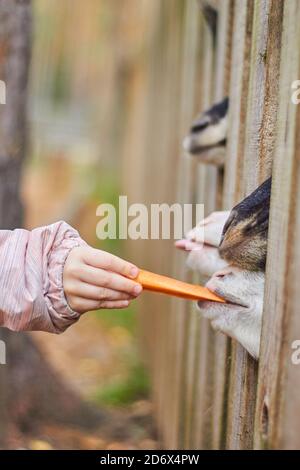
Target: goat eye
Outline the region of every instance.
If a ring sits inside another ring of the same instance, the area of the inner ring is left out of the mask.
[[[191,127],[191,133],[196,133],[201,131],[208,127],[209,123],[208,121],[204,121],[206,122],[201,122],[197,123]]]
[[[252,222],[248,224],[244,227],[243,232],[245,233],[243,234],[248,234],[254,231],[257,226],[257,223],[256,222]]]

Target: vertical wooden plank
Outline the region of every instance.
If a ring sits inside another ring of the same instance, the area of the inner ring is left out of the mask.
[[[247,120],[246,124],[247,134],[244,162],[243,183],[245,195],[250,193],[258,184],[270,176],[275,139],[276,122],[278,103],[277,96],[280,64],[283,0],[256,0],[254,10],[253,35],[251,69]]]
[[[175,177],[175,170],[170,145],[170,129],[176,119],[173,106],[176,106],[176,81],[171,83],[173,61],[176,50],[176,46],[171,55],[169,45],[172,34],[172,23],[167,6],[160,0],[156,0],[152,2],[151,8],[153,25],[153,33],[149,45],[147,67],[149,79],[147,93],[146,107],[147,111],[143,170],[141,176],[143,183],[141,202],[145,202],[150,210],[150,204],[168,202],[172,199],[172,182]],[[165,314],[170,308],[170,300],[164,296],[155,296],[145,293],[141,308],[145,319],[144,326],[147,332],[152,380],[153,398],[155,406],[155,412],[161,439],[164,440],[165,406],[165,400],[168,394],[168,387],[165,388],[165,347],[164,343],[166,334]],[[159,272],[168,272],[167,245],[170,241],[154,240],[144,241],[142,255],[143,265],[151,270]]]
[[[223,414],[225,394],[226,358],[226,339],[222,336],[213,332],[208,321],[198,317],[199,328],[194,328],[199,336],[198,341],[197,355],[195,364],[194,409],[194,419],[191,434],[193,436],[192,447],[209,448],[219,448],[221,444],[221,437],[223,433]],[[214,62],[210,68],[212,76],[206,76],[206,82],[210,87],[210,95],[213,99],[206,103],[206,107],[224,97],[228,91],[229,69],[231,45],[231,31],[232,1],[223,1],[218,11],[218,22],[216,46],[216,50],[211,53]],[[206,214],[217,209],[218,199],[218,192],[222,193],[222,182],[219,176],[219,171],[216,166],[199,164],[198,190],[198,202],[204,203]],[[207,57],[209,48],[205,47]],[[204,96],[209,97],[207,91]],[[208,67],[202,68],[209,71]],[[210,36],[211,46],[212,48],[212,40]],[[200,282],[204,282],[203,278]]]
[[[169,24],[168,30],[167,47],[167,55],[164,59],[168,65],[168,84],[165,92],[169,97],[169,101],[166,107],[166,126],[165,133],[168,140],[167,145],[166,152],[168,156],[168,169],[166,177],[170,183],[171,187],[164,201],[171,204],[177,202],[175,185],[171,183],[176,181],[178,173],[178,149],[180,149],[180,140],[178,131],[178,127],[180,120],[180,102],[182,59],[183,55],[182,48],[182,26],[183,21],[182,14],[185,8],[179,0],[173,2],[172,7],[166,5],[165,25]],[[170,332],[174,319],[174,303],[170,299],[168,309],[164,312],[160,323],[164,331],[162,355],[160,363],[162,378],[161,388],[162,402],[162,427],[163,439],[166,445],[170,444],[175,445],[172,441],[174,429],[169,424],[173,420],[172,409],[172,403],[174,399],[174,375],[172,370],[175,344]],[[174,249],[172,240],[169,240],[164,251],[165,261],[164,265],[167,267],[169,275],[173,266],[173,255]]]
[[[158,94],[156,89],[157,96],[157,109],[161,116],[161,122],[158,131],[159,139],[157,143],[157,153],[158,157],[156,178],[152,181],[159,181],[159,188],[155,188],[155,196],[153,189],[153,182],[151,182],[152,199],[159,195],[159,203],[173,203],[175,198],[174,186],[171,182],[176,179],[176,167],[175,152],[178,147],[178,136],[177,129],[178,113],[179,65],[178,61],[180,48],[180,39],[181,17],[179,13],[180,4],[178,0],[169,5],[162,2],[160,20],[163,45],[163,53],[161,57],[161,72],[158,76],[163,83]],[[168,403],[172,392],[170,380],[167,349],[169,329],[169,317],[172,313],[170,299],[157,298],[157,306],[155,314],[157,318],[157,327],[155,333],[158,343],[155,351],[157,376],[157,389],[158,419],[164,442],[169,434],[168,419]],[[152,253],[156,258],[155,269],[163,273],[170,273],[171,267],[171,252],[174,244],[169,240],[155,242],[156,248]]]
[[[245,128],[244,124],[246,119],[248,91],[248,87],[250,72],[250,55],[252,34],[253,12],[253,1],[236,0],[234,10],[234,23],[233,28],[231,74],[230,88],[229,129],[226,149],[223,203],[223,208],[229,210],[235,204],[241,193],[242,175],[245,140]]]
[[[219,449],[225,447],[226,406],[227,400],[226,394],[228,377],[228,370],[229,360],[228,356],[229,350],[228,346],[229,344],[228,338],[219,333],[214,333],[213,366],[213,386],[212,395],[213,399],[212,408],[212,423],[211,421],[212,433],[210,447],[214,449]],[[232,46],[233,26],[233,19],[235,16],[235,7],[233,1],[227,0],[222,2],[219,9],[218,33],[217,40],[216,63],[216,79],[214,96],[215,101],[219,101],[228,95],[231,77]],[[222,209],[218,202],[222,200],[223,187],[223,169],[216,169],[217,173],[217,197],[215,209]]]
[[[224,209],[230,209],[237,201],[241,193],[241,184],[244,154],[245,136],[246,129],[244,124],[247,109],[248,86],[250,71],[250,51],[252,36],[253,12],[253,4],[252,0],[245,2],[242,0],[235,0],[235,11],[233,31],[233,45],[231,69],[230,98],[229,127],[227,146],[226,151],[225,180],[223,202]],[[224,412],[226,419],[223,445],[230,448],[234,446],[233,441],[243,437],[241,435],[244,430],[234,428],[234,423],[241,408],[241,403],[237,401],[237,395],[235,391],[236,385],[233,381],[241,380],[241,376],[237,377],[231,375],[230,380],[230,386],[227,391],[228,399],[228,407]],[[227,372],[231,366],[231,374],[236,373],[239,365],[234,356],[233,361],[227,365]],[[243,417],[247,411],[243,410]],[[232,354],[235,355],[235,349]],[[230,361],[232,358],[230,352]],[[236,409],[233,407],[236,403]]]
[[[270,168],[268,163],[269,149],[273,150],[275,131],[277,106],[276,100],[270,99],[270,91],[269,87],[270,77],[275,77],[272,81],[273,88],[272,93],[276,94],[278,86],[278,72],[280,55],[278,49],[281,38],[282,1],[257,0],[254,5],[253,34],[251,54],[249,90],[247,107],[246,128],[246,136],[243,167],[243,184],[241,188],[241,197],[249,194],[261,181],[266,175]],[[227,447],[233,449],[245,449],[252,448],[253,442],[254,418],[257,378],[257,363],[246,352],[241,346],[233,342],[232,347],[232,360],[229,393],[228,424]]]
[[[177,343],[175,347],[177,361],[173,363],[174,386],[173,391],[174,397],[173,410],[175,421],[172,442],[178,441],[176,446],[188,448],[190,443],[189,424],[192,414],[192,400],[194,365],[194,345],[197,338],[195,332],[188,336],[189,326],[193,320],[193,314],[190,310],[190,303],[173,301],[173,320],[172,331]],[[199,53],[199,39],[202,26],[200,19],[200,12],[196,2],[185,2],[185,15],[183,41],[181,95],[180,118],[178,130],[181,140],[185,134],[196,111],[197,103],[196,99]],[[180,158],[178,170],[178,191],[177,200],[183,203],[192,203],[194,194],[195,166],[195,160],[186,156],[182,155],[180,150]],[[179,253],[175,260],[174,275],[182,279],[186,277],[185,259]],[[170,350],[170,360],[172,355]]]
[[[279,94],[279,105],[272,188],[266,280],[264,313],[261,346],[256,418],[255,447],[294,449],[300,447],[300,424],[297,413],[300,406],[299,394],[300,380],[300,367],[293,364],[291,358],[293,350],[291,346],[293,341],[300,338],[299,302],[297,297],[300,259],[299,245],[300,215],[300,142],[299,138],[300,108],[291,102],[291,85],[294,80],[299,78],[300,68],[299,44],[300,36],[300,4],[295,0],[284,3],[283,35],[282,40]],[[294,43],[298,47],[291,47]]]
[[[190,427],[191,447],[198,448],[205,448],[205,438],[210,439],[211,433],[210,425],[211,409],[211,375],[207,374],[208,370],[207,368],[210,357],[209,352],[209,348],[211,344],[210,339],[212,335],[211,329],[208,321],[200,317],[194,309],[189,331],[187,329],[187,336],[186,340],[188,343],[191,329],[192,327],[197,335],[195,360],[194,365],[195,369],[193,397],[194,401],[194,415]],[[214,57],[213,40],[210,29],[204,21],[201,44],[203,49],[199,73],[201,74],[202,84],[200,92],[200,104],[202,110],[206,109],[211,105],[213,90],[213,79]],[[209,212],[209,206],[214,208],[215,200],[215,182],[209,174],[209,169],[205,165],[198,163],[196,183],[196,203],[205,204],[204,210]],[[212,185],[208,190],[208,178]],[[198,282],[204,282],[199,280],[199,276],[195,276]],[[206,428],[206,434],[203,432]]]
[[[247,93],[250,70],[250,48],[252,35],[253,1],[236,0],[234,4],[234,12],[232,42],[230,85],[229,94],[230,98],[229,121],[229,129],[226,148],[224,182],[223,205],[223,209],[230,209],[235,203],[239,197],[241,174],[243,165],[245,134],[245,128],[244,124],[245,120],[247,100]],[[223,397],[219,391],[219,395],[215,399],[216,411],[214,421],[214,429],[218,426],[219,430],[218,434],[214,433],[214,447],[218,446],[224,448],[230,432],[230,423],[232,419],[230,411],[227,407],[228,401],[230,406],[232,398],[231,391],[228,394],[228,387],[231,356],[230,340],[221,334],[219,341],[223,340],[223,345],[218,349],[216,349],[216,385],[223,393]],[[229,423],[227,426],[227,414],[228,414]],[[227,355],[223,353],[227,350]]]

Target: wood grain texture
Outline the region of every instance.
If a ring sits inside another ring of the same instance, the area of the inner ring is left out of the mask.
[[[294,0],[284,3],[283,32],[281,54],[279,93],[279,104],[274,161],[267,265],[264,316],[261,345],[261,352],[255,426],[255,448],[300,448],[300,433],[298,413],[300,404],[299,399],[300,375],[299,366],[294,365],[291,360],[293,340],[298,339],[299,326],[299,310],[297,298],[297,281],[299,265],[299,194],[299,107],[291,102],[291,83],[299,76],[300,66],[299,47],[291,48],[291,44],[299,44],[300,34],[300,3]]]
[[[226,159],[223,207],[229,209],[240,199],[243,192],[242,178],[244,167],[245,143],[246,136],[245,119],[247,112],[248,87],[250,72],[250,46],[252,38],[253,10],[252,2],[236,1],[235,5],[234,28],[233,32],[230,92],[230,121]],[[225,448],[250,448],[252,421],[248,422],[249,415],[245,403],[249,404],[249,400],[254,401],[248,394],[249,388],[245,386],[245,382],[255,382],[255,377],[251,373],[254,366],[253,361],[248,371],[248,357],[244,350],[235,343],[231,341],[230,354],[230,364],[226,367],[230,377],[226,377],[228,383],[227,390],[225,434]]]
[[[197,386],[199,380],[197,364],[199,351],[199,346],[201,342],[201,334],[199,314],[194,310],[192,303],[186,307],[186,319],[184,341],[184,348],[186,351],[184,358],[183,366],[182,401],[183,405],[181,409],[183,428],[181,434],[181,445],[187,448],[192,448],[195,437],[195,424],[199,422],[195,417],[195,399],[199,405],[199,409],[202,406],[198,395]],[[194,100],[193,117],[201,111],[205,105],[205,99],[209,99],[206,93],[210,93],[208,77],[211,77],[213,56],[212,51],[212,39],[208,28],[201,15],[197,5],[198,23],[200,27],[199,31],[197,47],[198,53],[198,59],[195,78],[199,85],[194,90]],[[198,190],[198,184],[197,159],[185,156],[184,161],[190,165],[189,182],[189,200],[194,203]],[[190,273],[186,273],[190,279],[192,278]],[[189,92],[186,87],[184,93]],[[191,118],[188,123],[188,127],[190,126]],[[201,76],[201,80],[197,79]],[[196,9],[193,13],[196,14]]]
[[[213,449],[225,448],[226,407],[227,395],[226,397],[229,360],[229,345],[228,338],[221,334],[214,332],[213,349],[211,352],[212,359],[208,365],[208,370],[211,370],[211,363],[213,363],[212,403],[211,422],[211,441],[209,447]],[[228,0],[223,2],[219,6],[219,17],[217,43],[216,63],[215,67],[216,73],[215,80],[214,101],[220,101],[224,96],[228,96],[231,76],[232,45],[233,27],[233,20],[235,13],[235,9],[234,2]],[[223,206],[223,187],[224,181],[223,174],[223,170],[216,169],[217,175],[217,183],[215,209],[220,210]],[[227,154],[225,149],[225,162],[227,158]]]
[[[245,135],[242,177],[242,183],[240,187],[239,196],[241,198],[249,194],[254,189],[270,174],[272,155],[275,143],[275,132],[277,113],[278,72],[280,62],[279,45],[281,40],[282,20],[282,2],[256,1],[254,5],[250,62],[249,67],[250,72],[245,125],[244,129]],[[227,444],[228,448],[239,449],[247,449],[253,446],[254,421],[257,380],[257,365],[239,344],[233,343],[232,352],[232,361],[229,394],[228,427]],[[272,76],[272,94],[270,90],[270,76]]]
[[[192,417],[190,433],[191,440],[190,443],[191,447],[202,448],[209,447],[209,443],[211,438],[211,421],[212,401],[211,397],[212,383],[212,375],[208,375],[208,364],[210,360],[210,349],[212,337],[212,332],[210,328],[209,323],[194,312],[186,341],[188,345],[190,334],[198,334],[194,342],[196,348],[194,357],[193,390],[193,406],[190,406],[190,414]],[[201,70],[199,70],[202,80],[202,85],[199,91],[199,111],[202,111],[211,105],[213,97],[214,64],[215,54],[213,46],[213,38],[210,29],[204,20],[203,23],[202,46]],[[195,197],[194,201],[203,204],[205,212],[209,210],[209,207],[215,207],[216,193],[216,169],[202,164],[197,158],[197,170],[194,175],[195,181]],[[199,279],[199,276],[195,275],[195,282],[203,282],[203,279]],[[208,184],[212,184],[208,190]]]

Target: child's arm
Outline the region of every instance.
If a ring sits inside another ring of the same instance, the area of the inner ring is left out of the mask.
[[[89,247],[80,237],[77,231],[64,222],[60,222],[30,231],[19,229],[12,231],[0,230],[0,325],[16,331],[23,330],[37,330],[60,333],[77,320],[84,311],[100,308],[120,308],[128,305],[129,300],[137,296],[141,290],[141,286],[132,280],[125,277],[136,277],[138,270],[134,265],[112,255]]]

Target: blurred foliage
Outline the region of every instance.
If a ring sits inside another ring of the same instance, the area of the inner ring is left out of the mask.
[[[100,310],[97,312],[99,320],[106,328],[111,328],[117,326],[117,325],[128,330],[129,334],[133,336],[136,332],[136,307],[133,301],[128,308],[119,310]]]
[[[114,406],[123,406],[128,405],[137,400],[147,397],[149,392],[149,377],[144,367],[139,363],[132,363],[131,368],[130,366],[126,380],[115,381],[102,387],[95,395],[94,398],[99,404]]]

